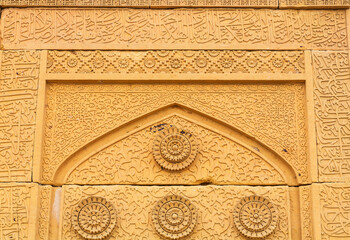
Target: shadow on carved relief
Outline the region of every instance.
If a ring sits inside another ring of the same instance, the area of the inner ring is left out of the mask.
[[[178,105],[171,105],[134,120],[110,132],[91,142],[76,152],[63,163],[58,169],[54,179],[57,184],[71,183],[76,184],[195,184],[210,182],[220,184],[246,184],[273,185],[287,184],[292,185],[296,184],[296,174],[292,167],[282,158],[263,144],[255,140],[251,137],[225,124],[206,115]]]

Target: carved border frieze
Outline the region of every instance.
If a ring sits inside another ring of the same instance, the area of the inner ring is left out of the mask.
[[[350,0],[279,0],[279,6],[282,8],[321,8],[319,7],[328,8],[349,8],[350,6]]]
[[[245,51],[219,50],[198,50],[194,51],[174,50],[160,50],[158,51],[54,51],[49,51],[47,62],[47,73],[59,74],[66,73],[84,73],[88,74],[99,73],[121,73],[125,74],[140,73],[148,74],[165,73],[174,73],[191,74],[196,73],[200,74],[239,73],[263,73],[286,74],[300,74],[305,73],[304,51]]]
[[[7,7],[24,7],[37,6],[68,7],[66,6],[75,7],[142,7],[147,8],[158,7],[156,8],[162,7],[166,8],[167,7],[273,7],[277,8],[278,4],[278,0],[0,0],[0,6]]]
[[[5,49],[127,49],[139,50],[152,49],[274,49],[348,49],[346,14],[345,10],[334,11],[324,10],[319,11],[303,10],[241,9],[168,9],[164,10],[152,9],[109,9],[105,8],[95,9],[66,9],[31,8],[25,9],[15,8],[17,9],[4,9],[2,16],[2,43]]]

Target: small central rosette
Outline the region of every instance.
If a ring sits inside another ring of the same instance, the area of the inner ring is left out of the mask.
[[[155,159],[160,166],[165,169],[169,170],[176,171],[184,169],[190,165],[194,161],[197,154],[198,148],[195,138],[190,132],[178,129],[174,127],[169,127],[161,132],[156,138],[154,142],[153,149],[153,154]]]
[[[116,212],[113,206],[107,201],[103,198],[99,197],[90,197],[80,202],[80,203],[75,209],[73,215],[73,219],[72,223],[73,227],[77,232],[81,236],[86,239],[103,239],[110,235],[116,225]]]
[[[190,201],[180,196],[172,195],[173,196],[168,196],[159,201],[153,211],[152,216],[152,220],[156,230],[159,235],[166,239],[182,239],[186,237],[192,233],[196,225],[197,221],[197,213],[195,208]]]

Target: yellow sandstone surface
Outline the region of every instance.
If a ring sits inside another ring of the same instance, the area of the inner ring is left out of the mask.
[[[233,0],[227,1],[191,0],[128,0],[22,1],[1,0],[0,96],[0,239],[24,240],[155,239],[228,240],[232,239],[303,240],[350,240],[350,61],[349,48],[350,18],[349,1]]]

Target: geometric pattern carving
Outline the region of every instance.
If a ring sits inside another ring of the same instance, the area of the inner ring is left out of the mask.
[[[245,9],[175,9],[157,10],[145,9],[141,11],[137,9],[32,9],[17,9],[3,9],[2,18],[3,23],[1,31],[4,48],[15,49],[31,49],[35,48],[44,49],[115,49],[117,45],[119,49],[168,49],[232,49],[232,47],[244,49],[267,49],[275,48],[298,49],[302,48],[323,49],[344,49],[348,48],[346,24],[346,12],[342,10],[336,11],[322,10],[318,11],[300,10],[291,10],[285,11],[266,9],[251,10]],[[319,32],[325,34],[313,34]],[[51,19],[58,19],[56,22]],[[290,28],[290,23],[294,24]]]
[[[319,173],[319,177],[320,181],[341,181],[350,180],[350,114],[350,74],[349,53],[346,51],[318,51],[313,53],[314,90],[316,122],[317,138],[317,149]]]
[[[162,237],[166,239],[181,239],[185,238],[192,233],[196,225],[197,221],[197,211],[193,205],[189,200],[177,195],[172,195],[164,198],[158,202],[152,213],[152,220],[155,228],[158,234]]]
[[[242,234],[246,237],[252,239],[262,239],[272,234],[276,227],[278,223],[278,216],[274,206],[270,201],[262,197],[258,196],[250,196],[242,199],[236,207],[234,213],[234,221],[235,225],[240,232]]]
[[[196,73],[214,74],[225,73],[266,73],[301,74],[305,72],[304,51],[242,51],[220,50],[199,50],[195,51],[173,50],[160,50],[158,51],[142,51],[138,52],[132,51],[49,51],[47,62],[47,72],[56,74],[67,73],[84,73],[88,74],[101,73],[121,73],[125,74],[134,73],[177,73],[187,74]]]
[[[153,154],[155,159],[159,165],[163,168],[168,170],[175,171],[181,170],[187,168],[195,159],[197,152],[198,148],[196,140],[192,134],[192,133],[172,127],[169,127],[158,134],[154,141],[153,146]]]
[[[80,235],[86,239],[105,239],[112,232],[116,225],[117,215],[113,205],[103,198],[99,197],[90,197],[81,201],[74,211],[73,216],[72,223],[73,227]]]
[[[36,111],[39,69],[40,51],[2,51],[0,79],[0,182],[19,181],[30,181],[33,158],[33,150],[35,127]]]

